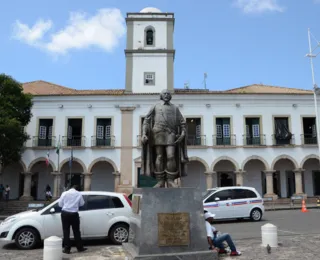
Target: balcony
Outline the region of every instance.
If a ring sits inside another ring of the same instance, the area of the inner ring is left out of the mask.
[[[317,137],[311,134],[301,134],[301,144],[304,145],[316,145],[317,143]]]
[[[276,138],[276,135],[274,134],[272,135],[273,145],[275,146],[279,146],[294,145],[295,143],[294,134],[289,138]]]
[[[96,136],[92,136],[91,139],[91,146],[94,147],[114,147],[115,143],[115,136],[105,137],[107,138],[101,139],[97,138]]]
[[[188,135],[187,145],[190,146],[205,146],[206,144],[206,135],[194,136],[192,136]],[[142,145],[141,139],[142,137],[141,135],[137,135],[137,141],[136,139],[137,145],[137,147],[141,147]]]
[[[230,137],[226,137],[222,136],[213,135],[213,146],[236,146],[236,135],[231,135]]]
[[[56,145],[56,140],[55,136],[52,136],[51,139],[47,138],[46,139],[40,138],[38,137],[40,136],[33,136],[32,141],[32,147],[52,147]]]
[[[205,146],[206,144],[206,135],[200,135],[196,136],[188,135],[187,141],[187,145],[190,146]]]
[[[86,139],[86,137],[84,136],[73,136],[70,138],[66,137],[68,136],[63,136],[62,139],[62,146],[65,147],[85,147]]]
[[[261,135],[254,137],[249,136],[245,135],[243,135],[243,144],[246,146],[265,146],[266,144],[266,137],[265,135]]]

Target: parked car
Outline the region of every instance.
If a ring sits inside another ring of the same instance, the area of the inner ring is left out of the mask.
[[[80,222],[80,228],[83,239],[98,239],[109,238],[115,244],[121,244],[128,240],[129,232],[129,219],[132,213],[131,202],[125,194],[110,192],[87,191],[82,193],[85,203],[79,210]],[[6,218],[0,225],[0,241],[14,242],[21,249],[34,249],[40,241],[52,236],[63,237],[61,218],[61,209],[58,204],[58,199],[51,204],[40,209],[23,212]],[[70,234],[73,238],[72,228]]]
[[[214,219],[235,219],[250,218],[254,221],[260,221],[264,213],[263,199],[260,195],[255,188],[250,187],[236,186],[230,187],[221,187],[210,189],[207,192],[204,196],[203,199],[204,210],[208,211],[216,215]]]

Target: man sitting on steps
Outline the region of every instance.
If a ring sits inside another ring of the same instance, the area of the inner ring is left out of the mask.
[[[210,246],[209,250],[216,250],[221,254],[225,254],[228,252],[224,249],[223,242],[227,243],[231,250],[230,256],[240,256],[241,252],[236,250],[236,248],[229,234],[224,234],[218,237],[217,236],[217,231],[212,224],[213,224],[215,215],[208,212],[204,214],[206,222],[205,220],[205,222],[207,235],[208,242]]]

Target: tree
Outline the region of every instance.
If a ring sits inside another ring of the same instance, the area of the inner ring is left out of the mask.
[[[31,110],[32,106],[32,95],[23,93],[23,88],[21,84],[8,75],[0,74],[0,175],[4,168],[10,164],[19,161],[23,150],[24,144],[30,137],[25,133],[24,128],[30,121],[32,116]]]

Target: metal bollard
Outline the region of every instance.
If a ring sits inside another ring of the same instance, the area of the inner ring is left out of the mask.
[[[43,260],[62,260],[62,239],[56,236],[52,236],[48,238],[44,240],[44,241]]]
[[[261,227],[262,239],[262,246],[266,247],[268,245],[271,247],[278,247],[278,242],[277,227],[269,223]]]

